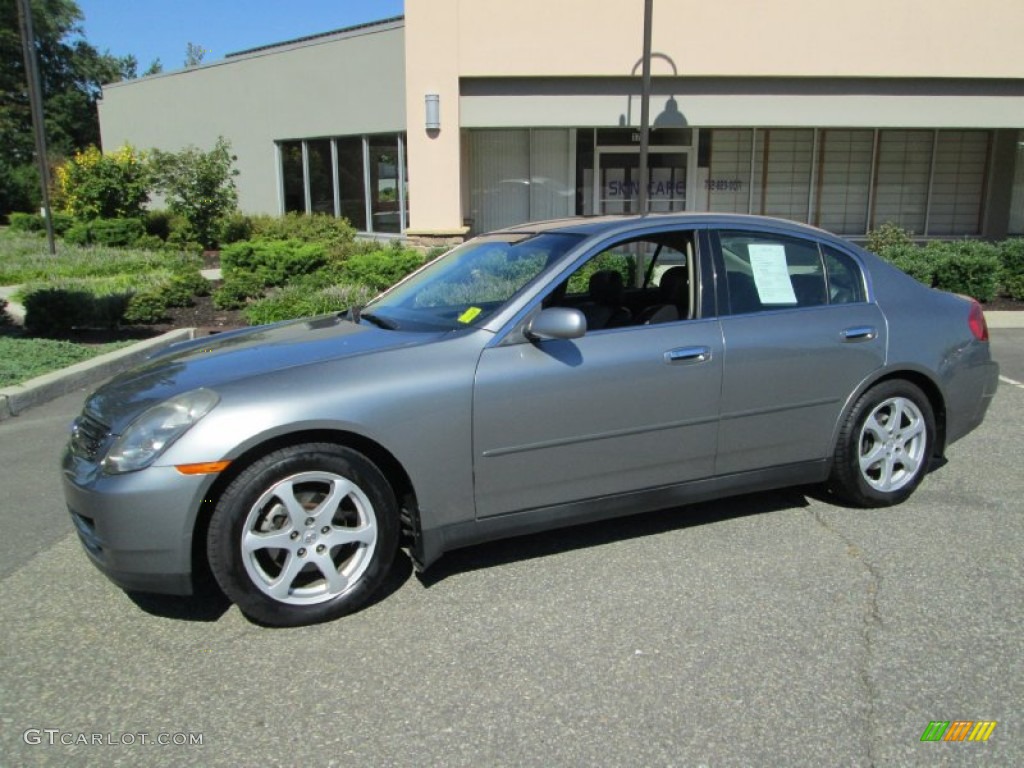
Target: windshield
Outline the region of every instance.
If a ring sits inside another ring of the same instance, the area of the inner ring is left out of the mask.
[[[368,304],[361,312],[361,316],[382,327],[410,330],[450,330],[483,324],[518,293],[582,239],[579,235],[549,233],[545,234],[510,233],[484,236],[472,240],[452,250],[400,285]]]

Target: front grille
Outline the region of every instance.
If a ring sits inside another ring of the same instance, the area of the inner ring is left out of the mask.
[[[84,412],[72,425],[71,447],[74,454],[79,457],[91,461],[95,461],[104,442],[110,433],[109,427],[104,424],[88,412]]]

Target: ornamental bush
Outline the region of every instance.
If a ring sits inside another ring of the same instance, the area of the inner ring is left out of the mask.
[[[77,222],[70,227],[64,236],[65,242],[75,245],[97,245],[122,248],[136,245],[145,235],[145,227],[141,219],[129,219],[97,219],[90,221]]]
[[[323,245],[331,259],[343,258],[350,250],[355,238],[355,231],[347,220],[320,213],[309,215],[291,212],[282,217],[262,216],[252,217],[251,224],[253,238],[265,240],[295,240]]]
[[[1013,238],[1002,242],[998,245],[1001,268],[1000,281],[1006,294],[1014,299],[1024,301],[1024,238]]]
[[[145,154],[139,152],[128,144],[112,153],[104,154],[93,145],[78,153],[56,168],[56,202],[62,211],[81,221],[97,219],[142,218],[144,206],[148,201],[152,178]]]
[[[982,302],[991,301],[996,295],[1000,273],[999,250],[992,244],[980,241],[956,241],[954,242],[931,242],[925,248],[926,253],[932,254],[935,264],[934,286],[941,290],[970,296]]]
[[[349,281],[379,291],[389,288],[424,263],[423,255],[417,251],[403,248],[396,242],[393,246],[383,249],[353,254],[340,267],[341,274]]]
[[[261,286],[281,286],[296,276],[313,272],[328,264],[324,245],[296,240],[266,240],[258,239],[231,244],[221,251],[221,265],[226,281],[244,275],[250,275],[257,279]]]
[[[157,150],[152,151],[152,165],[156,189],[164,194],[170,213],[185,218],[196,241],[206,248],[217,247],[223,220],[237,208],[237,191],[234,178],[239,172],[232,167],[235,159],[231,154],[229,142],[220,136],[212,150],[206,152],[191,146],[177,153],[170,153]]]

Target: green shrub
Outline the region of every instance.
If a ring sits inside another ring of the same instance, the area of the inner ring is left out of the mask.
[[[1005,293],[1012,298],[1018,300],[1024,300],[1024,238],[1013,238],[1000,243],[998,247],[1001,266],[1000,280]]]
[[[145,239],[145,226],[140,219],[97,219],[86,222],[78,222],[72,225],[66,232],[64,236],[65,241],[74,245],[98,245],[110,247],[130,247]]]
[[[133,295],[128,302],[124,314],[124,320],[129,323],[148,324],[158,323],[164,319],[168,306],[166,299],[160,291],[151,289]]]
[[[324,246],[314,243],[308,243],[297,240],[250,240],[226,246],[221,252],[221,264],[226,280],[244,274],[254,275],[263,286],[281,286],[297,275],[310,273],[326,265],[327,260]]]
[[[253,222],[252,218],[244,214],[236,212],[225,217],[222,222],[218,240],[221,247],[230,244],[247,240],[253,236]]]
[[[97,218],[142,218],[143,207],[148,200],[152,179],[146,156],[126,145],[114,152],[105,154],[93,145],[79,152],[56,169],[56,199],[62,210],[78,220],[89,220]]]
[[[374,251],[354,254],[341,265],[342,272],[348,281],[366,286],[376,291],[381,291],[393,285],[423,264],[423,257],[419,252],[409,249],[404,249],[397,243],[394,247]]]
[[[212,301],[214,306],[219,309],[237,309],[245,306],[250,299],[262,297],[264,292],[264,283],[255,275],[247,273],[242,273],[226,279],[222,285],[213,292]]]
[[[69,329],[75,326],[84,324],[89,317],[93,296],[83,291],[69,291],[61,289],[44,289],[31,293],[22,300],[26,311],[25,328],[34,333],[45,334]]]
[[[332,258],[340,258],[347,254],[355,241],[355,231],[346,220],[323,214],[308,215],[293,213],[289,213],[282,217],[258,216],[251,220],[253,237],[265,240],[295,240],[322,245]]]
[[[893,248],[900,249],[913,244],[912,233],[891,222],[887,222],[867,234],[866,249],[885,258],[887,249]]]
[[[150,210],[146,212],[144,223],[147,234],[158,238],[163,241],[167,241],[170,236],[173,216],[170,211],[162,210]]]
[[[223,219],[237,208],[237,191],[234,179],[238,172],[233,166],[235,158],[230,151],[230,142],[219,136],[212,151],[205,152],[191,145],[175,154],[156,150],[152,151],[152,166],[157,189],[164,193],[169,210],[174,214],[186,218],[196,240],[206,248],[216,247]]]
[[[63,238],[65,242],[71,245],[82,246],[88,246],[90,243],[90,228],[88,222],[79,222],[74,224],[68,229]]]
[[[44,232],[45,224],[43,217],[37,214],[18,212],[13,212],[8,215],[8,222],[10,227],[13,231],[25,233],[34,232]]]
[[[135,249],[152,251],[156,252],[165,250],[165,242],[157,236],[145,234],[134,241],[130,246]]]
[[[304,286],[290,285],[267,297],[250,304],[245,311],[246,321],[252,325],[258,325],[296,318],[307,317],[346,310],[353,306],[363,305],[374,295],[374,291],[364,286],[343,284],[312,291]]]
[[[91,243],[111,247],[129,247],[145,235],[145,227],[141,219],[131,218],[121,218],[119,219],[98,219],[90,222],[90,228],[89,235]]]
[[[46,229],[45,219],[41,214],[13,212],[9,216],[9,224],[12,231],[23,233],[45,233]],[[74,222],[73,218],[67,214],[55,211],[51,213],[55,235],[62,236]]]
[[[211,291],[210,282],[201,274],[199,269],[195,267],[184,267],[177,270],[173,277],[173,282],[184,286],[188,291],[190,296],[205,296],[209,295]]]
[[[929,243],[924,250],[934,254],[935,266],[934,286],[939,289],[972,297],[982,302],[989,302],[995,297],[999,282],[1000,272],[1000,261],[998,251],[994,245],[979,241],[959,241],[950,243]]]
[[[895,245],[884,248],[879,255],[902,271],[929,287],[934,286],[936,265],[933,255],[925,252],[923,248],[908,243],[903,245]]]

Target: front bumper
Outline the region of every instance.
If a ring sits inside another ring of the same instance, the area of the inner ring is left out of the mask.
[[[92,563],[113,582],[124,590],[183,595],[192,594],[192,533],[205,488],[211,481],[210,476],[185,476],[172,467],[154,467],[121,475],[103,475],[94,465],[74,456],[67,450],[63,459],[63,487],[66,503],[83,546]]]

